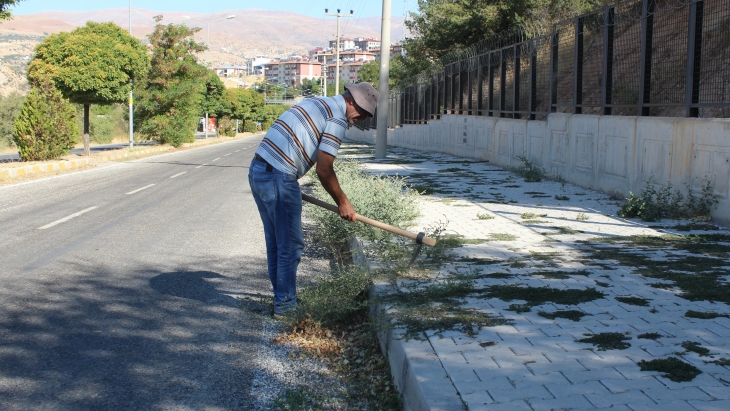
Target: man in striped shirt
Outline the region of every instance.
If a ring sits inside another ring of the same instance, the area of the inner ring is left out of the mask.
[[[316,164],[317,175],[326,191],[331,195],[338,207],[340,216],[350,221],[355,221],[355,211],[340,186],[333,168],[333,164],[348,124],[374,115],[379,93],[369,83],[347,84],[344,93],[330,98],[326,97],[307,99],[283,113],[268,130],[254,157],[249,169],[249,183],[263,223],[266,243],[268,272],[274,290],[274,314],[279,315],[296,308],[296,273],[304,245],[301,223],[302,202],[300,188],[297,180]]]

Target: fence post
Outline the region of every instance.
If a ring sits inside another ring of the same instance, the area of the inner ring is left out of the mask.
[[[535,38],[530,41],[530,79],[528,97],[528,103],[529,119],[534,121],[536,117],[535,113],[537,105],[537,44]]]
[[[477,115],[482,115],[481,111],[483,107],[482,101],[483,97],[483,66],[482,61],[484,55],[480,55],[477,60],[477,108],[476,106]]]
[[[557,112],[557,80],[559,41],[559,33],[557,29],[557,25],[553,25],[553,33],[551,37],[551,48],[549,82],[550,86],[549,93],[549,112],[553,113]]]
[[[492,69],[492,58],[494,54],[490,50],[489,55],[489,70],[488,68],[489,73],[488,78],[489,84],[487,87],[487,112],[490,117],[494,115],[494,69]]]
[[[686,76],[686,94],[685,101],[687,117],[699,117],[699,107],[693,107],[693,105],[699,103],[699,91],[700,86],[702,35],[704,1],[698,1],[690,4],[688,39],[688,52]]]
[[[603,48],[603,67],[602,71],[603,75],[602,84],[602,115],[612,115],[612,98],[613,62],[614,40],[614,26],[615,22],[614,15],[614,7],[606,6],[604,13]]]
[[[583,67],[583,55],[584,47],[583,36],[584,20],[581,16],[574,20],[575,30],[574,64],[575,75],[574,76],[574,92],[573,96],[574,114],[582,114],[582,105]]]
[[[640,78],[639,85],[639,98],[638,102],[639,116],[650,116],[650,107],[643,106],[650,103],[651,81],[652,46],[653,30],[653,13],[655,9],[655,0],[642,0],[642,23],[641,46]]]
[[[499,105],[500,117],[505,117],[506,101],[506,91],[505,93],[506,85],[506,77],[507,63],[504,57],[504,48],[500,50],[500,100]]]
[[[442,77],[442,81],[443,87],[441,87],[441,99],[442,97],[441,113],[439,113],[443,115],[446,114],[446,108],[447,110],[446,101],[446,72],[444,68],[444,71],[441,76]]]

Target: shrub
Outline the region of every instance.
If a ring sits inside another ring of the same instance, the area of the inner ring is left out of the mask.
[[[0,96],[0,148],[8,147],[14,145],[13,132],[14,134],[13,124],[21,110],[25,97],[15,92],[14,92],[3,98],[4,97]]]
[[[696,197],[689,189],[686,197],[680,190],[673,190],[672,183],[668,182],[666,186],[657,189],[651,177],[637,197],[631,192],[617,214],[620,218],[628,218],[640,217],[643,221],[653,222],[666,218],[678,219],[689,218],[707,220],[710,212],[718,202],[718,196],[713,193],[711,182],[707,181],[703,184],[700,197]]]
[[[231,120],[231,118],[227,116],[223,116],[218,123],[218,131],[219,135],[229,136],[230,137],[234,137],[236,133],[235,126],[235,122]]]
[[[537,166],[524,156],[518,156],[517,158],[521,160],[524,164],[515,171],[522,177],[523,177],[525,182],[540,182],[545,176],[545,172],[541,167]]]
[[[341,186],[358,214],[398,227],[407,227],[419,214],[416,201],[418,193],[407,186],[403,178],[383,175],[374,176],[365,174],[360,168],[359,163],[353,160],[339,160],[335,161],[335,169]],[[308,209],[320,228],[318,232],[321,241],[335,250],[339,250],[344,242],[356,237],[364,241],[364,252],[377,256],[379,261],[395,264],[407,263],[411,249],[401,246],[413,241],[361,223],[352,223],[344,220],[336,213],[314,206]],[[315,196],[323,200],[332,203],[331,198],[315,177]]]
[[[100,144],[106,144],[111,143],[114,137],[114,133],[115,123],[113,118],[109,115],[92,115],[90,118],[90,122],[89,126],[90,130],[90,139]]]
[[[33,86],[23,105],[20,113],[14,123],[14,140],[19,152],[20,157],[25,161],[37,161],[57,158],[68,153],[74,146],[78,140],[79,130],[75,120],[75,111],[72,105],[65,100],[50,80],[45,79]]]
[[[243,130],[244,132],[255,133],[257,132],[257,122],[255,121],[250,120],[246,120],[243,126]]]

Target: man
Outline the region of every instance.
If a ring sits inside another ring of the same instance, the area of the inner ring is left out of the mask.
[[[350,221],[355,221],[355,211],[339,184],[333,165],[348,124],[374,115],[379,93],[369,83],[347,84],[345,93],[332,97],[307,99],[283,113],[270,128],[256,152],[249,169],[249,183],[264,226],[267,255],[268,272],[274,290],[274,315],[281,315],[296,307],[296,273],[304,245],[301,223],[302,202],[300,188],[297,180],[306,174],[309,169],[316,164],[316,172],[323,186],[337,204],[340,216]]]

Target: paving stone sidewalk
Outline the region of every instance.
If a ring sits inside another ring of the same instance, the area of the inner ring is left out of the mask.
[[[414,408],[449,409],[455,404],[467,410],[655,410],[672,411],[695,410],[730,410],[730,309],[726,303],[683,298],[682,289],[665,279],[641,275],[641,267],[622,264],[607,254],[606,260],[600,258],[603,252],[632,252],[650,260],[693,262],[692,258],[714,258],[716,269],[729,275],[721,276],[717,286],[726,293],[730,277],[730,254],[722,251],[711,256],[665,247],[646,247],[632,243],[610,244],[585,241],[597,238],[701,234],[719,234],[719,246],[730,246],[730,231],[708,224],[689,226],[689,221],[664,220],[655,224],[615,217],[620,202],[604,194],[557,181],[527,183],[516,174],[485,162],[390,147],[387,160],[374,161],[373,146],[351,142],[342,147],[342,156],[359,159],[369,172],[408,176],[410,182],[426,193],[421,198],[421,216],[415,229],[420,231],[440,221],[446,224],[446,233],[485,241],[456,248],[451,252],[461,258],[429,273],[434,283],[459,273],[476,273],[475,288],[486,289],[496,286],[545,287],[561,290],[598,290],[604,297],[578,304],[564,305],[550,302],[531,306],[527,312],[513,311],[528,302],[521,300],[508,301],[480,295],[466,297],[464,305],[509,321],[505,324],[481,328],[474,337],[458,331],[425,331],[426,341],[402,340],[404,355],[427,360],[429,367],[412,368],[424,406],[409,405]],[[663,372],[641,371],[638,362],[675,357],[702,371],[692,381],[676,382],[662,376]],[[579,340],[603,333],[620,333],[629,345],[624,349],[602,349]],[[577,321],[566,318],[548,318],[539,314],[576,310],[585,315]],[[718,313],[719,317],[704,319],[686,317],[687,311]],[[443,397],[444,393],[453,393],[454,401],[430,400],[434,395]],[[447,378],[432,378],[428,373],[442,368]],[[690,342],[710,353],[681,346]],[[678,231],[701,227],[704,231]]]

